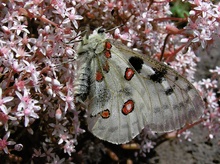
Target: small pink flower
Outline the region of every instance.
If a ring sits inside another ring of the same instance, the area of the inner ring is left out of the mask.
[[[50,125],[53,129],[52,135],[57,136],[58,136],[68,130],[66,129],[65,124],[64,125],[60,123],[56,122],[56,124],[52,123],[49,124],[49,127]]]
[[[8,110],[6,106],[5,107],[5,103],[6,103],[13,100],[14,98],[15,97],[10,97],[12,96],[2,98],[2,88],[0,88],[0,107],[1,111],[5,114],[8,114]]]
[[[65,158],[60,159],[58,155],[55,155],[55,157],[53,157],[52,163],[55,164],[63,164],[65,160]]]
[[[215,102],[216,100],[216,94],[217,93],[213,92],[213,90],[209,90],[207,93],[207,100],[210,104],[210,102]]]
[[[9,112],[11,112],[11,108],[8,108],[7,113],[0,112],[0,122],[4,124],[4,127],[5,131],[8,131],[8,126],[9,128],[8,123],[9,125],[9,120],[15,121],[16,119],[17,121],[17,118],[10,115],[8,114],[12,114]]]
[[[42,156],[46,156],[47,160],[48,161],[52,160],[51,159],[55,154],[56,153],[52,153],[53,149],[54,148],[49,148],[48,150],[48,146],[50,145],[48,145],[44,143],[43,142],[43,147],[44,153],[40,156],[44,157]]]
[[[216,74],[220,75],[220,67],[216,66],[217,67],[213,70],[210,70],[211,73],[218,73]]]
[[[18,91],[23,91],[23,90],[25,87],[25,81],[20,80],[16,79],[15,80],[15,85]]]
[[[7,154],[11,153],[8,151],[7,145],[13,145],[17,142],[11,141],[7,141],[10,135],[10,131],[8,132],[7,132],[3,138],[2,140],[0,137],[0,151],[5,150],[3,151]]]
[[[196,19],[196,22],[193,22],[193,20],[189,18],[188,19],[188,26],[187,24],[186,29],[195,30],[197,30],[199,26],[199,19]]]
[[[211,79],[207,78],[209,79],[202,79],[202,82],[201,80],[200,85],[204,85],[207,89],[211,87],[212,87]]]
[[[66,132],[65,133],[61,133],[59,134],[60,140],[59,139],[58,144],[62,144],[64,142],[68,141],[68,139],[72,138],[72,135]]]
[[[11,61],[11,66],[13,71],[19,73],[17,72],[22,72],[24,69],[23,63],[20,63],[18,60],[14,59],[12,60]]]
[[[195,38],[191,41],[194,42],[200,42],[203,49],[204,47],[205,49],[206,43],[206,42],[212,39],[211,34],[212,34],[210,30],[208,30],[202,29],[201,31],[195,30],[193,32],[195,36]]]
[[[103,1],[105,2],[105,6],[103,10],[103,12],[110,11],[112,11],[116,6],[116,4],[117,0],[116,2],[113,0],[108,1],[110,0],[105,0],[107,1]]]
[[[69,18],[67,18],[62,22],[65,24],[71,22],[72,22],[75,28],[78,29],[78,25],[77,20],[81,20],[84,18],[80,15],[76,15],[76,11],[74,7],[69,7],[71,8],[67,8],[65,15]]]
[[[38,149],[33,149],[34,153],[33,152],[32,158],[37,157],[44,157],[45,155],[41,153],[41,149],[37,150]]]
[[[19,92],[16,91],[16,94],[19,98],[21,100],[17,108],[16,116],[18,117],[22,117],[24,116],[25,121],[24,125],[26,126],[24,127],[27,127],[30,120],[30,116],[31,117],[35,119],[38,119],[39,117],[35,112],[40,110],[41,109],[40,106],[39,106],[35,104],[39,102],[38,101],[33,99],[32,100],[30,96],[29,95],[29,91],[25,88],[23,92],[24,92],[24,93],[23,97]]]
[[[145,140],[143,144],[142,142],[141,151],[143,153],[149,152],[147,153],[149,153],[151,149],[153,149],[155,144],[156,143],[149,140]]]
[[[23,107],[23,110],[27,105],[28,107],[28,105],[31,100],[31,98],[29,94],[29,90],[25,88],[23,91],[24,94],[22,95],[24,96],[20,95],[22,94],[16,91],[15,92],[18,97],[21,101],[18,106],[17,111],[21,111]]]
[[[23,34],[23,38],[21,38],[21,42],[18,43],[19,46],[24,46],[24,45],[30,50],[31,50],[30,39],[29,37],[28,39],[28,35],[29,34],[25,33]]]
[[[64,15],[66,8],[66,3],[63,2],[65,1],[57,0],[51,0],[50,4],[51,2],[51,5],[57,10],[55,10],[52,12],[60,15],[63,17],[65,17],[65,13]]]
[[[1,46],[0,49],[0,56],[2,56],[6,57],[9,52],[10,52],[10,48],[6,46]]]
[[[24,48],[19,47],[17,48],[13,48],[13,51],[17,54],[15,56],[18,58],[25,58],[27,56],[32,56],[26,52]]]
[[[199,11],[203,12],[202,13],[202,16],[205,17],[206,17],[207,14],[211,14],[213,12],[211,7],[211,3],[198,1],[200,3],[196,4],[199,5],[193,9]]]
[[[191,131],[187,130],[182,133],[182,134],[184,137],[184,139],[190,142],[192,141],[191,137],[193,133]]]
[[[50,47],[50,43],[49,43],[47,39],[46,41],[46,37],[45,37],[40,33],[37,39],[33,38],[31,38],[30,37],[29,42],[33,44],[34,46],[31,47],[31,51],[34,52],[39,51],[44,55],[46,56],[46,52],[47,52],[46,48],[49,47]]]
[[[29,34],[30,33],[27,29],[27,26],[26,25],[16,24],[18,25],[13,25],[15,26],[11,27],[11,30],[16,30],[16,34],[18,35],[22,32],[25,32]]]
[[[74,98],[72,91],[68,90],[68,92],[66,96],[61,93],[60,92],[61,96],[60,95],[61,99],[65,102],[65,108],[64,110],[66,113],[67,109],[72,110],[74,110],[75,109]]]
[[[69,156],[71,156],[71,152],[72,153],[76,151],[75,148],[74,143],[76,142],[73,140],[67,140],[65,145],[64,146],[64,153],[68,153]]]
[[[29,106],[21,111],[17,112],[16,115],[16,116],[20,117],[24,116],[25,122],[24,123],[25,127],[27,127],[29,123],[30,119],[30,117],[37,119],[40,117],[35,113],[35,112],[33,108],[32,108],[30,104]]]

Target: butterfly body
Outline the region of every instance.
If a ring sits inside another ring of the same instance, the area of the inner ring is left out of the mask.
[[[103,32],[99,34],[99,30],[95,30],[88,38],[84,38],[78,48],[77,69],[77,73],[74,84],[74,95],[77,100],[88,102],[88,128],[93,134],[99,138],[115,144],[119,144],[128,142],[140,133],[146,125],[152,130],[158,132],[166,132],[181,128],[187,123],[192,123],[202,115],[203,109],[203,102],[193,85],[171,68],[148,57],[145,57],[114,40],[107,38]]]

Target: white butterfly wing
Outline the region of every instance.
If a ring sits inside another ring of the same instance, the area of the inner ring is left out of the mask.
[[[103,72],[104,77],[103,81],[99,82],[95,80],[93,82],[91,85],[90,93],[88,98],[89,102],[88,110],[90,113],[90,117],[88,117],[88,127],[91,132],[98,137],[104,140],[114,143],[124,143],[130,141],[135,136],[140,133],[146,123],[146,118],[143,118],[145,112],[139,109],[126,115],[122,113],[122,109],[125,103],[130,100],[133,100],[133,96],[134,97],[140,98],[140,94],[135,90],[131,88],[132,85],[124,79],[122,73],[128,64],[119,57],[121,56],[113,55],[112,53],[112,58],[108,61],[110,69],[108,73]],[[95,69],[99,64],[95,62],[93,66]],[[106,111],[106,115],[101,112]],[[122,60],[124,62],[118,62]],[[143,103],[143,100],[139,101]],[[147,108],[144,105],[143,108]],[[100,70],[100,68],[97,69]]]
[[[92,59],[90,67],[92,72],[89,96],[88,95],[89,104],[88,109],[90,113],[88,120],[88,128],[97,137],[110,142],[118,144],[125,143],[129,141],[141,132],[141,131],[145,126],[149,126],[153,131],[160,132],[165,132],[180,128],[187,123],[192,123],[201,116],[204,108],[203,102],[201,99],[194,86],[172,69],[150,58],[143,58],[142,56],[119,43],[112,40],[108,40],[112,47],[107,50],[110,55],[111,56],[105,55],[105,50]]]

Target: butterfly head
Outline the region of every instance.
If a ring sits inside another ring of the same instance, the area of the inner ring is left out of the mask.
[[[88,36],[89,35],[85,35],[82,40],[82,41],[79,46],[78,49],[78,53],[82,53],[90,50],[96,50],[97,52],[98,53],[102,51],[103,51],[104,43],[107,38],[105,34],[105,29],[101,28],[96,28],[98,29],[94,30],[92,34]]]

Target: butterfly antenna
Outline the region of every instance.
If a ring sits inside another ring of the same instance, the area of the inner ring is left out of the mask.
[[[58,67],[63,65],[64,64],[72,62],[70,61],[75,61],[77,59],[75,58],[68,58],[68,60],[66,61],[62,61],[62,63],[60,64],[58,64],[54,67]]]
[[[86,39],[88,39],[90,34],[91,29],[90,31],[90,25],[87,25],[85,28],[84,32],[85,34]]]
[[[81,42],[82,40],[83,39],[75,40],[75,39],[85,34],[86,33],[88,32],[85,30],[83,31],[77,35],[72,39],[71,40],[69,43]]]
[[[108,30],[105,31],[107,32],[114,31],[116,29],[123,26],[123,24],[116,26],[115,27]]]

